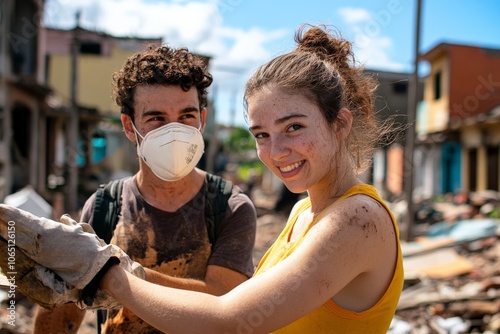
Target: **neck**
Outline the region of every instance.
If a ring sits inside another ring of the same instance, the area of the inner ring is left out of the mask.
[[[183,178],[179,180],[170,182],[162,180],[155,176],[149,168],[143,168],[142,165],[140,170],[135,177],[135,181],[141,194],[148,203],[153,206],[162,210],[169,211],[175,211],[191,200],[199,191],[204,182],[205,174],[206,173],[196,168]]]
[[[311,202],[311,211],[313,214],[317,214],[323,211],[329,205],[334,202],[352,187],[359,184],[363,183],[352,170],[341,175],[337,175],[327,182],[323,182],[324,185],[320,187],[312,188],[307,191]]]

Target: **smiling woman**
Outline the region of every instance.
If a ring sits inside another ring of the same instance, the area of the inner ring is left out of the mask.
[[[350,43],[342,38],[335,38],[319,27],[312,27],[306,31],[304,26],[296,35],[298,46],[294,51],[274,59],[257,70],[247,83],[245,97],[250,125],[250,130],[256,139],[259,158],[276,174],[292,192],[307,191],[309,197],[296,204],[290,215],[287,226],[261,261],[254,275],[256,279],[277,267],[295,261],[309,270],[321,295],[327,286],[335,292],[324,304],[276,332],[291,333],[315,332],[384,333],[389,325],[401,291],[403,278],[397,226],[393,217],[373,187],[362,183],[356,176],[368,166],[374,145],[383,133],[379,128],[372,109],[372,93],[376,86],[371,78],[363,76],[362,67],[356,67]],[[312,242],[316,251],[298,261]],[[346,258],[333,260],[328,257],[337,256],[347,251]],[[323,275],[318,274],[325,265]],[[315,299],[309,296],[309,302]],[[390,261],[384,262],[386,256]]]

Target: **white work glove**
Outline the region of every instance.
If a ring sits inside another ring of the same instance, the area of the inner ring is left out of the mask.
[[[118,247],[114,245],[106,245],[103,240],[97,237],[90,225],[76,222],[67,215],[63,215],[60,222],[38,217],[28,212],[6,205],[0,204],[0,236],[5,240],[14,239],[16,246],[22,254],[37,263],[27,267],[35,269],[26,271],[26,280],[36,280],[56,294],[46,292],[40,297],[31,292],[33,300],[41,304],[52,305],[67,302],[76,302],[79,307],[112,307],[119,306],[106,293],[98,289],[100,280],[110,266],[118,263],[122,267],[136,276],[145,279],[144,269],[137,263],[133,261]],[[4,272],[9,269],[2,266]],[[23,293],[23,288],[19,286]]]

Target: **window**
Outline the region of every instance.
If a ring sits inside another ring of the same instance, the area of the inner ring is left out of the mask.
[[[434,75],[434,99],[437,100],[441,98],[442,92],[442,85],[441,81],[442,75],[440,71]]]
[[[80,53],[83,54],[89,54],[100,55],[101,53],[101,44],[96,42],[90,41],[82,41],[80,45]]]
[[[400,81],[398,82],[393,83],[392,87],[395,94],[407,94],[408,84],[407,82]]]
[[[493,147],[489,146],[491,147],[487,147],[487,189],[489,190],[500,191],[499,184],[499,174],[500,162],[499,164],[500,158],[500,146]]]

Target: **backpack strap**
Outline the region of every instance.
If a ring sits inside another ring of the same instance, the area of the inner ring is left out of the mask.
[[[229,198],[231,196],[233,185],[231,181],[223,179],[219,176],[208,173],[206,173],[205,205],[205,219],[209,241],[213,250],[215,244],[220,233],[222,221],[226,212]]]
[[[121,203],[121,197],[123,186],[123,182],[128,178],[121,178],[123,179],[113,180],[106,184],[100,185],[95,194],[95,199],[93,215],[92,226],[97,235],[107,243],[109,243],[111,239],[118,220],[118,217],[120,213]]]
[[[101,184],[95,193],[94,212],[93,210],[92,226],[97,235],[107,243],[111,241],[114,229],[115,229],[121,209],[121,197],[123,186],[123,182],[129,177],[116,180],[113,180],[106,184]],[[100,308],[97,312],[97,333],[101,334],[101,325],[104,324],[106,317],[106,310]]]

